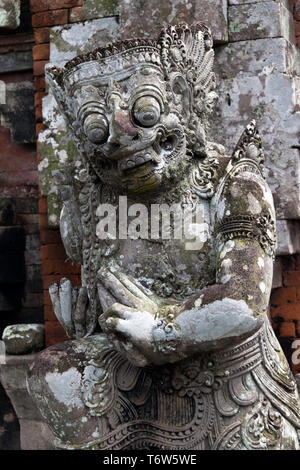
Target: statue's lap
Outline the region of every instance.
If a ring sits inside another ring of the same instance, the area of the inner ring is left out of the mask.
[[[270,389],[279,385],[280,378],[271,376],[263,362],[266,353],[275,360],[276,352],[268,337],[270,329],[267,325],[254,335],[232,348],[218,352],[202,354],[176,363],[158,367],[139,368],[131,364],[112,348],[105,335],[96,335],[90,338],[62,343],[51,347],[40,353],[33,366],[29,378],[29,384],[41,411],[58,439],[57,446],[63,448],[119,449],[253,449],[262,447],[261,436],[265,437],[267,448],[298,449],[297,432],[285,416],[289,404],[285,402],[281,411],[272,395],[265,395],[265,381],[271,381]],[[255,435],[255,426],[264,427],[263,432]]]

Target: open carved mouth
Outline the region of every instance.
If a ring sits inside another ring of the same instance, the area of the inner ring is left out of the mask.
[[[156,168],[162,160],[161,153],[168,154],[172,152],[176,145],[177,141],[177,137],[173,135],[165,136],[160,134],[159,137],[153,144],[153,148],[152,148],[144,153],[136,154],[119,162],[119,170],[122,174],[124,176],[130,175],[137,172],[141,173],[149,170],[152,174],[155,166]]]
[[[123,174],[127,174],[143,166],[152,161],[152,157],[149,152],[144,155],[137,155],[120,162],[119,167],[119,168]]]
[[[157,166],[160,159],[155,153],[152,149],[144,154],[140,154],[132,156],[123,161],[119,162],[119,170],[122,176],[126,179],[131,176],[136,175],[141,178],[146,178],[153,174]]]

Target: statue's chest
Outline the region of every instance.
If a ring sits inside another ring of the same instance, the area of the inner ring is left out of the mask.
[[[118,249],[114,254],[114,259],[120,266],[122,270],[161,297],[178,300],[183,300],[190,296],[203,287],[214,282],[215,274],[215,261],[211,228],[209,206],[204,204],[198,207],[198,217],[182,216],[182,231],[179,230],[179,223],[175,228],[173,222],[169,238],[163,238],[161,233],[158,239],[151,238],[147,239],[133,239],[120,240]]]

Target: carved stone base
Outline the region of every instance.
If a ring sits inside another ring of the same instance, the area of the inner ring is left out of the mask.
[[[268,322],[258,332],[237,346],[218,352],[204,354],[167,366],[139,368],[132,365],[112,349],[104,334],[77,341],[70,341],[50,348],[39,354],[29,373],[28,379],[30,391],[43,415],[57,438],[57,448],[108,449],[114,450],[127,449],[200,449],[299,449],[297,431],[300,427],[300,404],[297,388],[281,349]]]

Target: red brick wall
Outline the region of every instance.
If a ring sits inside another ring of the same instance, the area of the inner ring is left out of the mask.
[[[300,340],[300,255],[294,255],[281,257],[282,273],[282,287],[273,289],[270,302],[271,306],[271,316],[272,322],[275,332],[282,342],[287,344],[288,349],[291,350],[287,354],[289,361],[293,351],[291,348],[291,343],[296,339]],[[291,364],[294,373],[300,373],[300,365]]]
[[[11,137],[10,130],[0,127],[0,177],[1,197],[12,199],[15,205],[16,213],[16,219],[15,224],[24,226],[26,234],[26,243],[25,260],[26,274],[25,293],[21,310],[13,313],[4,319],[9,323],[32,321],[39,316],[41,321],[43,316],[38,313],[42,311],[43,305],[43,301],[41,285],[41,262],[39,250],[40,243],[38,222],[39,218],[38,213],[38,178],[36,160],[35,144],[15,144],[11,142]]]
[[[13,143],[11,135],[11,131],[7,128],[0,125],[0,197],[11,199],[15,207],[15,225],[23,226],[26,234],[25,261],[25,272],[26,280],[24,284],[24,294],[21,307],[13,311],[1,312],[0,324],[2,328],[9,324],[18,323],[43,322],[43,302],[40,247],[38,201],[38,178],[36,158],[36,147],[34,143]],[[14,32],[2,31],[0,35],[0,52],[2,59],[11,54],[19,54],[25,51],[27,55],[32,49],[34,40],[30,25],[24,22],[23,12],[21,14],[22,25]],[[19,61],[10,59],[10,73],[0,70],[0,80],[6,84],[33,81],[33,74],[30,63],[25,65],[24,61],[20,67]],[[13,106],[8,97],[7,106]],[[23,3],[22,10],[27,10]]]
[[[40,218],[39,222],[41,243],[41,254],[44,297],[44,312],[46,335],[46,345],[48,346],[66,340],[67,338],[63,329],[57,320],[53,311],[48,291],[50,282],[58,281],[63,277],[68,277],[74,285],[80,285],[80,266],[76,266],[71,263],[66,261],[67,257],[61,240],[59,230],[49,228],[47,220],[47,200],[44,196],[39,198],[39,208]],[[74,7],[80,7],[82,0],[31,0],[32,24],[34,32],[35,46],[33,47],[34,69],[35,102],[36,124],[36,131],[37,135],[44,127],[42,121],[42,99],[45,95],[45,83],[44,70],[45,64],[49,62],[49,43],[50,27],[58,25],[62,25],[70,22],[70,16]],[[36,159],[39,161],[38,154]]]

